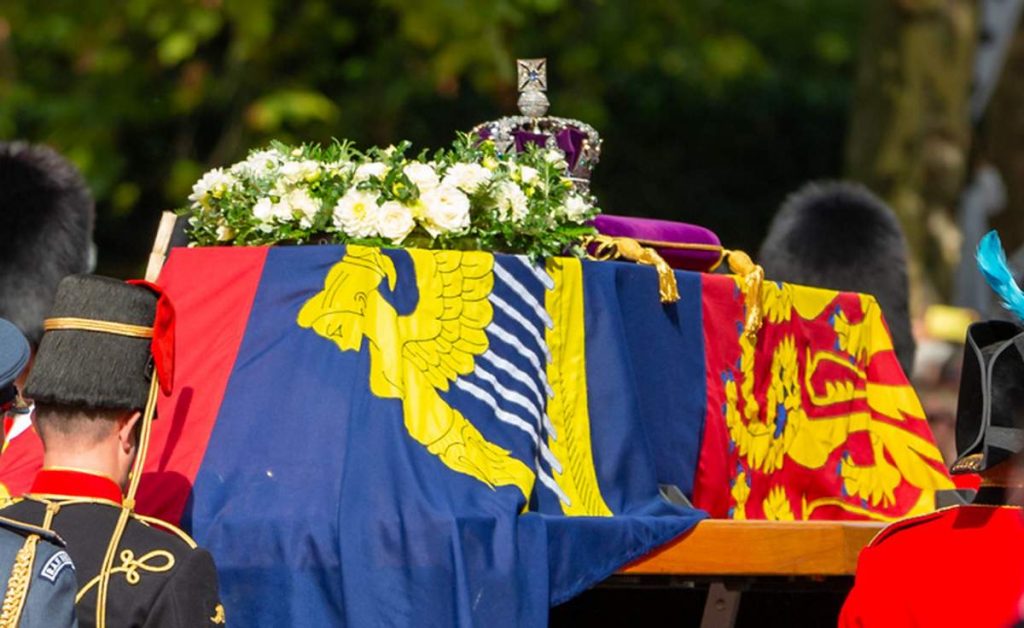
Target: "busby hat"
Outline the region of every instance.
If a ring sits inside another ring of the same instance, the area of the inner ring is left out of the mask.
[[[83,178],[74,166],[51,148],[21,142],[0,142],[0,233],[4,234],[7,245],[0,248],[0,315],[18,326],[32,344],[37,344],[42,334],[42,321],[52,304],[59,281],[69,274],[88,272],[91,266],[94,202]]]
[[[163,392],[169,392],[173,373],[173,309],[157,287],[144,282],[125,282],[95,275],[71,275],[61,282],[49,317],[44,324],[44,332],[24,393],[37,403],[96,409],[141,409],[146,406],[154,373],[158,375]]]
[[[29,344],[21,332],[10,322],[4,319],[0,319],[0,412],[8,407],[18,396],[14,384],[28,362],[30,355]]]

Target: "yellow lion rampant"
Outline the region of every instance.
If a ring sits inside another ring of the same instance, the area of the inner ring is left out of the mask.
[[[484,331],[494,315],[488,298],[493,288],[493,257],[485,253],[469,252],[408,250],[414,263],[419,299],[415,312],[401,316],[379,291],[382,280],[393,290],[398,276],[392,260],[375,248],[349,245],[344,258],[329,271],[322,290],[302,306],[297,324],[333,341],[341,351],[359,351],[365,337],[370,353],[370,391],[378,397],[402,399],[405,426],[411,436],[452,470],[472,476],[491,487],[512,485],[518,488],[528,502],[535,480],[535,473],[506,450],[490,442],[458,411],[447,404],[439,394],[459,377],[474,372],[475,358],[488,350],[488,339]]]

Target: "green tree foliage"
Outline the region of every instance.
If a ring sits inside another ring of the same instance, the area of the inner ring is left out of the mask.
[[[459,130],[515,110],[514,58],[548,56],[552,113],[587,120],[602,132],[606,144],[593,186],[607,212],[658,216],[703,223],[718,230],[730,245],[754,247],[780,198],[807,178],[836,175],[840,170],[860,3],[851,0],[395,0],[332,2],[328,0],[77,0],[6,0],[0,11],[0,136],[50,143],[70,156],[85,172],[99,200],[102,271],[135,273],[148,250],[158,211],[182,204],[192,182],[208,167],[230,163],[271,138],[292,142],[349,138],[363,146],[411,140],[418,146],[442,146]]]
[[[863,34],[854,109],[847,148],[848,173],[884,197],[900,218],[911,253],[911,275],[917,301],[949,298],[953,270],[960,258],[960,235],[956,222],[956,209],[967,170],[971,136],[969,101],[977,27],[977,3],[972,0],[870,0],[864,3],[868,15]]]

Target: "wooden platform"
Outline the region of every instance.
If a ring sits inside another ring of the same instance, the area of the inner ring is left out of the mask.
[[[788,578],[824,579],[855,575],[858,554],[885,525],[880,523],[827,521],[791,522],[704,520],[684,536],[622,569],[612,580],[648,580],[668,577],[670,581],[709,582],[709,587],[701,624],[702,628],[731,628],[735,623],[743,589],[759,581]]]
[[[885,525],[877,523],[820,521],[796,522],[705,520],[698,524],[691,532],[658,551],[624,568],[620,573],[626,575],[758,576],[834,576],[855,574],[858,553]]]

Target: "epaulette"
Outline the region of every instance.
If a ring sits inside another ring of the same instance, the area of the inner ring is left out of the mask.
[[[959,507],[957,506],[951,506],[920,515],[896,521],[888,525],[875,535],[867,547],[875,547],[895,534],[941,518],[949,511]]]
[[[66,543],[60,535],[53,531],[5,517],[0,516],[0,528],[4,528],[17,533],[23,536],[36,535],[44,540],[54,544],[62,548],[66,547]]]

